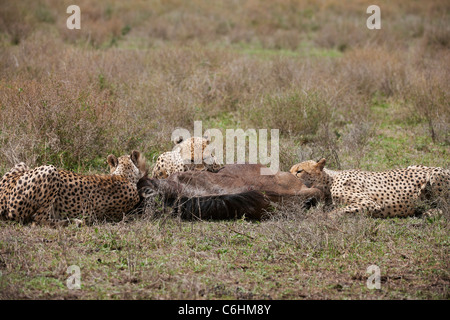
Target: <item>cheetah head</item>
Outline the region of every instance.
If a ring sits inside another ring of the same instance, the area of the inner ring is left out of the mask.
[[[201,170],[205,168],[205,167],[209,170],[215,171],[221,167],[220,163],[216,159],[209,148],[207,148],[211,141],[209,137],[206,136],[202,137],[192,137],[185,140],[181,137],[174,139],[175,146],[172,151],[180,152],[179,153],[185,165],[186,165],[192,170]],[[197,159],[197,161],[201,163],[195,163]]]
[[[113,175],[117,175],[124,176],[130,183],[136,184],[147,172],[147,168],[145,159],[138,151],[134,151],[129,155],[125,155],[118,158],[112,154],[107,157],[107,161],[110,167],[110,173]]]
[[[326,161],[323,157],[322,159],[317,162],[311,160],[299,163],[291,167],[290,172],[304,183],[308,187],[314,187],[318,188],[322,187],[322,185],[325,179],[325,175],[323,171]]]

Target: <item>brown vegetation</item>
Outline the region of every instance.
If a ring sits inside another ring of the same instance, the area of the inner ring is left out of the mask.
[[[383,170],[415,164],[448,167],[450,150],[450,75],[448,68],[450,57],[449,1],[380,1],[382,30],[367,30],[367,1],[252,0],[242,1],[173,0],[165,1],[77,1],[82,13],[81,31],[66,29],[68,1],[25,1],[0,1],[0,175],[22,160],[31,167],[47,163],[82,173],[106,172],[105,154],[125,154],[137,148],[151,161],[171,147],[171,133],[177,126],[192,130],[194,120],[203,120],[203,129],[252,128],[280,129],[280,169],[287,171],[295,162],[326,157],[331,168]],[[336,222],[324,216],[321,208],[309,213],[290,207],[280,207],[279,216],[259,224],[242,221],[227,223],[195,223],[164,219],[62,230],[39,229],[1,223],[0,231],[0,298],[295,298],[449,298],[448,208],[444,207],[442,218],[379,221],[360,217],[346,217]],[[79,292],[68,292],[65,283],[67,265],[81,264],[85,286]],[[376,292],[365,289],[366,266],[376,263],[382,268],[384,289]]]

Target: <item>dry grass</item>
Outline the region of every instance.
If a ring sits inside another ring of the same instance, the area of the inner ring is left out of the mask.
[[[67,30],[66,25],[68,1],[42,1],[0,2],[0,175],[20,160],[32,166],[49,163],[83,173],[105,171],[107,153],[123,154],[137,148],[150,160],[171,147],[170,136],[176,126],[193,130],[193,121],[203,120],[203,129],[280,128],[280,164],[284,171],[297,161],[326,157],[331,168],[382,170],[415,164],[449,167],[450,142],[449,67],[449,4],[444,1],[381,1],[382,30],[373,31],[366,29],[366,1],[214,1],[78,1],[82,14],[82,30]],[[439,219],[374,220],[362,217],[349,217],[337,222],[327,219],[321,209],[308,214],[285,208],[277,211],[285,216],[263,222],[195,223],[147,219],[126,223],[60,230],[25,227],[7,223],[0,225],[0,294],[2,298],[279,298],[448,298],[448,214]],[[378,262],[384,271],[384,289],[380,292],[365,290],[365,267]],[[82,268],[84,288],[80,292],[67,291],[64,284],[66,265],[79,263]]]
[[[257,224],[241,220],[233,222],[180,222],[177,218],[143,219],[115,224],[104,224],[90,227],[57,229],[24,227],[16,224],[2,223],[1,230],[0,264],[2,272],[0,298],[5,299],[93,299],[338,299],[346,298],[369,299],[449,299],[448,230],[448,218],[428,219],[396,219],[384,220],[359,217],[328,218],[320,208],[308,213],[287,207],[279,209],[285,214]],[[366,286],[368,275],[365,270],[374,263],[381,268],[381,290],[369,290]],[[81,272],[81,290],[68,290],[66,284],[69,274],[65,271],[69,265],[79,265]]]

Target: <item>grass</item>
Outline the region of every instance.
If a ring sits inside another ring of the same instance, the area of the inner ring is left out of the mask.
[[[421,219],[399,219],[381,220],[362,217],[344,217],[337,221],[324,218],[317,214],[304,217],[297,216],[290,219],[272,219],[259,223],[241,220],[232,222],[181,222],[175,219],[161,220],[139,220],[114,224],[77,228],[55,229],[22,227],[16,224],[2,223],[2,298],[42,298],[175,299],[334,299],[351,298],[374,299],[404,299],[448,299],[448,221],[443,218],[433,220]],[[382,290],[369,290],[366,286],[367,277],[366,270],[373,263],[381,268]],[[81,290],[68,290],[65,284],[68,276],[65,269],[72,264],[79,265],[81,272]]]
[[[218,128],[224,135],[226,129],[280,129],[280,168],[287,171],[295,162],[326,157],[330,169],[386,170],[416,164],[449,168],[450,138],[449,74],[448,67],[450,31],[448,27],[449,5],[443,1],[381,1],[382,30],[370,31],[365,26],[367,5],[358,1],[271,1],[249,0],[244,3],[224,1],[78,1],[82,14],[81,30],[66,29],[66,3],[54,0],[3,3],[0,15],[0,175],[22,160],[31,167],[48,164],[82,173],[106,173],[107,154],[127,154],[134,149],[141,151],[152,165],[158,155],[171,149],[171,131],[180,126],[192,132],[194,121],[203,120],[203,129]],[[308,213],[288,206],[274,210],[280,215],[259,223],[245,221],[183,222],[173,218],[150,219],[145,217],[127,222],[61,229],[23,226],[0,221],[0,298],[20,299],[124,299],[449,299],[449,242],[448,207],[440,218],[372,219],[365,217],[345,217],[334,220],[325,216],[321,207]],[[382,290],[368,290],[366,268],[374,263],[381,268]],[[68,266],[80,265],[82,290],[67,290]]]
[[[342,56],[342,52],[338,50],[332,48],[330,49],[318,48],[308,42],[304,42],[299,44],[298,48],[296,50],[279,48],[278,49],[270,48],[266,48],[259,44],[238,43],[233,46],[237,53],[243,53],[251,56],[255,56],[264,60],[269,60],[274,57],[295,57],[299,58],[304,57],[316,57],[321,58],[326,57],[333,58],[337,58]]]

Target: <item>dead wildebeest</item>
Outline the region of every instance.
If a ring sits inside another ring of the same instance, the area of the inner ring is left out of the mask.
[[[257,164],[232,164],[226,165],[217,172],[197,171],[180,172],[173,174],[166,179],[154,179],[147,177],[142,178],[137,184],[142,203],[158,195],[162,196],[165,205],[173,207],[175,212],[178,212],[183,219],[210,219],[214,220],[240,218],[245,215],[246,218],[260,220],[272,202],[279,202],[288,199],[298,201],[302,205],[309,206],[324,197],[320,189],[308,188],[291,174],[287,172],[276,172],[272,175],[261,175],[261,170],[264,166]]]

